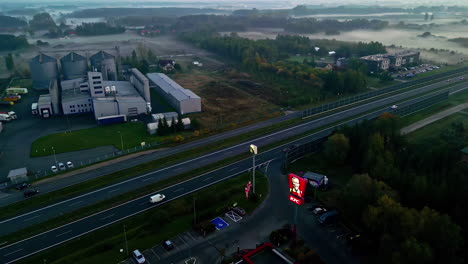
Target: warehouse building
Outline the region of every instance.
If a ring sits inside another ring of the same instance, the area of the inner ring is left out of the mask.
[[[181,114],[185,114],[197,112],[201,112],[201,98],[190,90],[182,87],[166,75],[162,73],[148,73],[147,76],[151,83],[151,87],[155,89],[159,94],[167,100],[167,102]]]

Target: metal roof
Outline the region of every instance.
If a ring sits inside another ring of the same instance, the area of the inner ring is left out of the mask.
[[[63,90],[62,93],[62,103],[74,101],[78,99],[90,99],[91,97],[89,93],[87,92],[80,92],[80,90],[79,88],[75,88],[73,89]]]
[[[99,52],[95,54],[90,57],[91,60],[100,60],[104,59],[115,58],[114,56],[104,51],[99,51]]]
[[[151,73],[147,74],[147,76],[151,81],[159,87],[165,92],[173,96],[175,99],[179,101],[191,99],[200,99],[200,97],[191,91],[182,87],[166,75],[162,73]]]
[[[10,170],[8,176],[7,176],[8,178],[15,177],[21,175],[26,175],[27,173],[27,169],[25,168],[17,168],[19,169]]]
[[[56,63],[57,62],[55,58],[52,57],[42,53],[41,53],[35,57],[32,60],[31,58],[31,62],[41,64],[43,63],[54,62]]]
[[[74,52],[70,52],[69,54],[61,58],[61,61],[64,62],[69,61],[67,62],[81,61],[86,60],[86,57],[83,56]]]

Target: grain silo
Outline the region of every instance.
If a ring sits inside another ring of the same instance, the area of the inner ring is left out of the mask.
[[[108,53],[103,51],[99,51],[99,52],[90,57],[91,67],[92,65],[93,70],[95,70],[101,72],[104,80],[110,80],[114,81],[117,80],[117,73],[115,57],[112,55]]]
[[[61,63],[61,67],[64,80],[69,80],[79,78],[86,77],[87,75],[88,66],[86,57],[80,55],[74,52],[72,52],[65,56],[60,59]]]
[[[51,81],[57,80],[58,76],[58,71],[57,60],[54,58],[41,53],[37,56],[32,59],[29,63],[32,78],[33,82],[33,89],[45,90],[49,88]]]

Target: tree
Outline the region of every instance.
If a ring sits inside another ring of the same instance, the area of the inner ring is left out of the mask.
[[[162,123],[164,131],[164,135],[166,135],[170,133],[170,128],[168,124],[168,122],[166,118],[167,117],[164,117]]]
[[[147,55],[147,59],[149,63],[153,64],[157,62],[158,60],[157,56],[154,53],[151,49],[148,49]]]
[[[143,74],[147,74],[149,71],[149,64],[147,60],[144,59],[140,61],[139,66],[138,68],[141,73]]]
[[[178,114],[176,127],[176,131],[179,132],[183,131],[185,128],[182,120],[182,116],[179,114]]]
[[[340,133],[337,133],[328,138],[327,142],[325,144],[325,154],[330,161],[335,164],[340,164],[340,165],[344,163],[347,157],[350,146],[349,140],[345,135]]]
[[[199,123],[198,119],[194,118],[191,121],[191,126],[192,130],[200,130],[201,126],[200,121]]]
[[[424,19],[426,21],[428,21],[429,15],[426,11]]]
[[[178,132],[176,130],[176,122],[174,117],[172,117],[170,128],[169,132],[170,131],[172,133]]]
[[[157,132],[158,136],[164,136],[165,131],[164,130],[163,124],[161,119],[159,119],[158,122],[158,128]]]
[[[14,70],[15,66],[14,67],[14,62],[13,57],[11,53],[8,54],[8,55],[4,57],[5,61],[5,64],[8,71],[11,72]]]
[[[132,53],[131,58],[132,64],[136,63],[137,61],[137,55],[135,50],[133,50]]]

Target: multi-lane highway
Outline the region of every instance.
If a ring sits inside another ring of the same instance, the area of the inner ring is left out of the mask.
[[[95,191],[90,194],[85,195],[47,207],[25,215],[1,223],[2,227],[7,224],[13,229],[16,223],[35,221],[34,219],[42,219],[41,214],[51,216],[67,207],[79,207],[81,203],[85,205],[93,201],[95,197],[109,197],[121,192],[128,191],[127,186],[140,187],[155,181],[171,172],[177,174],[195,167],[203,166],[206,161],[208,163],[245,152],[248,148],[248,144],[252,143],[263,146],[298,134],[302,134],[315,128],[335,123],[371,109],[381,107],[380,109],[341,123],[337,125],[352,124],[367,119],[375,118],[383,112],[387,111],[390,104],[412,96],[414,91],[404,93],[383,99],[345,111],[299,125],[231,147],[173,166],[140,176],[136,178]],[[52,230],[13,244],[0,248],[0,261],[8,263],[51,247],[110,224],[122,219],[157,206],[149,204],[147,195],[140,198]],[[167,198],[164,203],[195,191],[214,183],[237,175],[247,170],[251,165],[250,160],[246,159],[198,177],[159,191],[166,194]],[[282,150],[285,146],[281,146],[262,152],[258,157],[258,163],[264,163],[276,158],[282,158]],[[309,142],[329,135],[335,128],[331,127],[301,138],[293,142],[299,144]],[[404,103],[398,103],[401,108],[421,99],[414,99]],[[459,84],[452,88],[456,91],[466,86],[466,84]],[[426,91],[431,89],[424,87]]]

